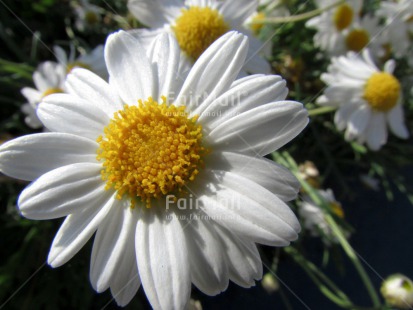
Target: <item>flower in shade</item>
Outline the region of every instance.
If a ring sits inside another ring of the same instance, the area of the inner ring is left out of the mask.
[[[338,55],[342,53],[345,48],[345,32],[357,21],[358,21],[362,6],[362,0],[348,0],[342,4],[331,9],[325,11],[320,15],[313,18],[307,21],[306,26],[310,28],[315,28],[317,32],[314,37],[314,44],[322,50],[327,52],[332,55]],[[324,8],[336,2],[332,0],[319,0],[315,2],[319,8]]]
[[[36,111],[39,103],[42,99],[51,94],[64,92],[64,88],[63,84],[66,74],[65,67],[58,63],[50,61],[42,62],[33,74],[33,81],[36,88],[24,87],[21,92],[28,102],[23,105],[21,109],[25,116],[25,123],[30,127],[34,129],[42,128],[42,124],[37,116]]]
[[[86,31],[93,28],[97,27],[101,19],[101,15],[104,10],[100,7],[90,3],[88,0],[81,0],[79,5],[78,3],[74,8],[75,18],[76,16],[75,24],[76,28],[80,31]]]
[[[18,206],[23,216],[33,219],[49,219],[66,217],[55,237],[49,253],[48,262],[53,268],[68,262],[96,232],[91,257],[90,281],[95,290],[102,292],[109,288],[119,305],[127,305],[141,284],[153,308],[182,309],[188,304],[192,283],[207,295],[214,295],[226,289],[229,280],[248,288],[262,277],[262,265],[255,243],[284,247],[296,239],[301,225],[285,202],[295,198],[299,187],[298,182],[288,170],[262,157],[278,149],[301,132],[308,122],[308,113],[299,102],[285,101],[287,93],[286,83],[278,76],[255,75],[234,81],[243,65],[248,53],[248,38],[241,34],[229,32],[212,44],[198,59],[186,77],[180,73],[180,48],[172,36],[164,34],[157,38],[150,51],[146,51],[135,38],[122,30],[108,37],[105,49],[105,58],[110,77],[110,84],[85,69],[75,69],[66,80],[67,93],[48,96],[39,106],[38,115],[50,132],[21,137],[0,146],[0,171],[7,175],[34,182],[19,195]]]
[[[361,143],[366,143],[371,150],[379,150],[387,141],[387,126],[397,137],[405,139],[410,136],[404,123],[402,91],[401,86],[396,77],[392,74],[395,68],[394,60],[387,61],[384,66],[384,71],[379,70],[370,56],[369,50],[365,49],[361,56],[349,51],[348,55],[333,58],[327,73],[322,74],[321,78],[327,85],[323,95],[317,99],[318,104],[337,107],[338,109],[335,115],[334,122],[339,130],[345,130],[345,140],[355,140]]]
[[[380,290],[387,304],[393,307],[397,307],[399,309],[411,309],[413,306],[413,282],[407,277],[401,274],[395,274],[386,278],[383,282]]]
[[[224,34],[231,30],[236,30],[246,34],[249,38],[250,45],[247,60],[244,66],[243,74],[248,73],[269,73],[271,69],[269,64],[260,54],[263,49],[263,43],[256,39],[252,33],[244,27],[246,20],[257,11],[258,1],[254,0],[227,1],[211,0],[207,1],[201,0],[192,0],[188,1],[180,0],[128,0],[128,7],[131,13],[140,21],[151,28],[150,30],[142,29],[131,31],[141,42],[145,46],[149,46],[154,38],[160,33],[165,32],[173,34],[177,40],[184,57],[193,62],[216,40]]]

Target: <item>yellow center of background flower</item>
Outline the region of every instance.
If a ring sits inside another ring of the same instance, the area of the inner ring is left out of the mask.
[[[252,19],[252,23],[253,22],[250,26],[251,30],[256,34],[258,34],[261,29],[262,29],[264,25],[262,22],[266,17],[264,13],[260,12],[261,13],[257,13]]]
[[[86,22],[90,25],[92,25],[96,24],[99,20],[99,18],[97,14],[93,11],[87,11],[84,18]]]
[[[181,15],[176,19],[175,24],[172,28],[174,32],[180,47],[188,56],[195,60],[216,40],[224,34],[230,29],[223,17],[217,10],[206,7],[201,8],[196,6],[192,6],[187,9],[183,9]]]
[[[43,92],[41,96],[42,99],[49,95],[59,93],[63,93],[64,91],[60,88],[56,87],[54,88],[50,88]]]
[[[85,63],[78,61],[73,61],[75,62],[68,63],[66,67],[66,72],[69,73],[75,68],[83,68],[92,71],[92,70],[91,66]]]
[[[368,45],[370,39],[369,35],[365,30],[361,29],[354,29],[347,35],[346,40],[346,44],[348,49],[352,51],[358,52]]]
[[[392,75],[388,73],[384,72],[375,73],[368,79],[364,89],[364,93],[363,97],[373,109],[383,112],[389,111],[391,109],[396,105],[399,99],[401,86],[397,79]]]
[[[340,31],[347,28],[351,23],[352,22],[354,13],[352,8],[347,4],[341,4],[336,10],[334,14],[333,19],[335,25],[338,31],[339,30]]]
[[[193,181],[203,163],[202,156],[206,151],[202,144],[202,126],[196,123],[197,117],[189,118],[184,108],[166,104],[166,97],[161,104],[150,98],[146,101],[139,100],[138,106],[131,106],[125,105],[123,110],[116,112],[113,118],[104,130],[104,137],[100,136],[97,140],[99,144],[97,159],[103,162],[102,178],[106,183],[106,189],[114,188],[117,192],[117,198],[121,199],[125,193],[131,198],[131,207],[135,207],[135,198],[140,198],[149,209],[151,205],[151,199],[158,198],[168,194],[178,196],[181,192],[185,192],[183,188],[189,181]]]
[[[343,209],[340,203],[335,201],[333,202],[331,202],[329,206],[330,206],[332,213],[339,217],[340,218],[344,219],[345,218],[345,214]]]

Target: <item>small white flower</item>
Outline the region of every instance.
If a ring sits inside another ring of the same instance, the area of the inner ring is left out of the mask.
[[[236,30],[241,32],[248,36],[250,44],[247,60],[243,68],[246,73],[269,73],[271,69],[270,65],[264,58],[260,56],[264,48],[262,43],[248,30],[244,26],[245,22],[252,14],[256,12],[258,4],[257,0],[222,1],[216,0],[140,0],[128,0],[128,7],[132,14],[140,21],[151,28],[150,30],[144,30],[142,29],[131,31],[141,42],[144,46],[148,46],[159,33],[172,33],[176,38],[183,54],[193,63],[206,49],[211,44],[217,39],[230,30]]]
[[[76,28],[80,31],[85,31],[98,25],[101,19],[101,15],[103,11],[101,7],[91,4],[90,4],[88,0],[81,0],[81,3],[76,5],[74,8],[75,18],[76,16],[75,24]]]
[[[408,55],[409,48],[412,44],[411,36],[413,35],[413,4],[411,0],[401,0],[395,1],[380,1],[380,6],[377,12],[377,15],[385,18],[385,25],[383,33],[391,47],[393,54],[397,57],[403,57]]]
[[[45,97],[53,93],[59,93],[64,92],[64,88],[63,84],[66,75],[64,66],[55,62],[49,61],[41,63],[33,74],[33,81],[36,88],[24,87],[21,91],[28,101],[22,107],[22,111],[26,116],[25,121],[28,126],[35,129],[41,128],[42,124],[38,118],[36,112],[39,102]]]
[[[384,66],[384,71],[379,70],[369,54],[369,50],[365,48],[361,56],[349,51],[348,55],[333,58],[327,73],[322,74],[321,78],[327,85],[323,95],[317,99],[318,104],[338,107],[334,120],[338,130],[345,130],[345,138],[349,140],[356,140],[360,143],[366,143],[371,150],[379,150],[387,141],[387,125],[397,137],[404,139],[408,138],[409,134],[404,124],[402,91],[400,83],[392,74],[395,67],[395,62],[389,59]]]
[[[66,53],[60,46],[54,46],[54,52],[58,61],[62,66],[66,68],[66,72],[69,73],[74,68],[84,68],[89,70],[95,73],[101,77],[106,80],[108,76],[108,74],[104,58],[104,45],[97,45],[90,53],[86,53],[76,58],[72,47],[69,57]]]
[[[154,309],[183,309],[188,303],[192,283],[207,295],[215,295],[226,289],[230,280],[244,287],[249,287],[262,277],[262,265],[255,242],[283,247],[297,238],[300,227],[298,220],[285,202],[295,198],[300,184],[288,170],[262,157],[276,150],[299,134],[308,122],[308,113],[299,102],[285,101],[287,94],[286,82],[278,76],[255,75],[234,81],[247,57],[248,39],[239,33],[229,32],[212,44],[199,58],[186,77],[180,73],[180,49],[174,38],[166,33],[158,37],[148,52],[133,36],[121,31],[108,37],[105,49],[105,57],[110,77],[110,84],[86,69],[75,69],[66,80],[67,93],[48,96],[39,106],[38,115],[50,132],[21,137],[0,146],[0,171],[8,175],[33,182],[20,195],[18,205],[23,216],[33,219],[49,219],[66,217],[53,242],[48,259],[50,266],[58,267],[70,260],[96,232],[91,257],[90,281],[96,291],[101,292],[109,288],[118,304],[123,306],[129,303],[141,284]]]
[[[308,230],[312,236],[317,237],[322,237],[323,242],[329,246],[331,241],[338,242],[329,225],[326,220],[324,215],[324,211],[318,206],[315,203],[310,197],[309,195],[304,195],[302,200],[298,205],[298,213],[301,220],[304,228]],[[331,212],[335,214],[340,217],[344,217],[343,210],[340,203],[336,201],[333,191],[330,189],[325,190],[319,190],[318,193],[323,197],[325,201],[331,208]],[[346,238],[350,234],[345,230]]]
[[[400,309],[411,309],[413,306],[413,282],[407,277],[401,274],[395,274],[388,277],[383,283],[381,288],[381,292],[386,301],[390,306],[399,308]]]
[[[331,55],[337,55],[342,54],[345,49],[345,30],[349,29],[357,20],[362,7],[362,0],[350,0],[338,6],[324,12],[320,15],[313,18],[307,21],[306,26],[310,28],[315,28],[317,32],[314,37],[314,42],[315,46],[328,53]],[[316,2],[318,7],[323,8],[333,4],[335,0],[320,0]]]

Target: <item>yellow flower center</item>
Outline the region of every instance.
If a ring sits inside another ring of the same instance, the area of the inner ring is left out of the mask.
[[[264,13],[260,12],[261,13],[257,13],[252,19],[252,22],[250,26],[251,30],[256,34],[258,34],[261,29],[262,29],[264,25],[262,22],[265,18],[266,17]]]
[[[189,181],[193,181],[199,172],[199,168],[203,165],[203,156],[207,150],[202,146],[202,126],[196,123],[197,117],[189,118],[185,108],[166,104],[166,98],[162,97],[164,101],[160,104],[151,98],[146,101],[139,100],[139,104],[135,106],[125,105],[123,110],[116,112],[113,118],[104,130],[104,137],[100,136],[97,140],[99,144],[97,159],[103,162],[103,168],[101,172],[102,179],[106,182],[106,189],[114,188],[117,192],[117,198],[120,199],[126,194],[130,197],[132,209],[135,205],[135,200],[140,199],[147,207],[151,207],[151,200],[167,195],[176,196],[185,192],[183,188]]]
[[[388,73],[384,72],[374,73],[368,80],[364,88],[364,93],[363,97],[373,109],[383,112],[389,111],[391,109],[396,105],[399,99],[401,87],[397,79],[392,75]]]
[[[335,202],[330,203],[330,207],[333,214],[334,214],[340,218],[344,219],[345,217],[344,211],[340,203],[335,201]]]
[[[60,88],[56,87],[54,88],[50,88],[43,92],[41,96],[42,99],[49,95],[57,93],[61,93],[65,92]]]
[[[175,24],[172,28],[174,32],[180,47],[188,56],[195,60],[217,39],[227,32],[230,29],[228,24],[225,21],[223,17],[217,10],[206,7],[191,6],[187,9],[183,9],[181,15],[176,19]]]
[[[99,18],[95,11],[87,11],[84,17],[85,21],[90,25],[92,25],[96,24],[99,20]]]
[[[85,63],[77,61],[73,61],[75,62],[68,63],[66,67],[66,72],[69,73],[75,68],[82,68],[93,71],[92,70],[91,66]]]
[[[346,42],[347,47],[349,50],[357,52],[361,51],[364,47],[366,47],[369,42],[370,38],[368,32],[362,29],[353,29],[347,36],[345,40]]]
[[[347,28],[351,23],[352,22],[354,13],[352,8],[347,4],[341,4],[336,10],[333,17],[333,20],[337,30],[342,31],[342,30]]]

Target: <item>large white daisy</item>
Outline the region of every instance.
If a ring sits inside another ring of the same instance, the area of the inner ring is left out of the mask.
[[[210,46],[194,65],[186,78],[179,74],[180,49],[173,37],[165,34],[158,38],[147,55],[137,40],[126,32],[118,32],[107,39],[105,57],[110,76],[110,84],[85,69],[74,69],[66,81],[68,93],[49,96],[39,106],[38,114],[44,124],[51,132],[24,136],[0,146],[0,171],[14,177],[34,182],[23,191],[18,200],[19,208],[23,216],[33,219],[48,219],[66,217],[53,242],[48,259],[50,266],[57,267],[71,259],[96,231],[91,258],[90,281],[99,293],[109,288],[119,305],[126,305],[135,294],[141,283],[152,306],[158,309],[182,309],[188,302],[192,283],[206,294],[213,295],[225,290],[229,280],[248,288],[262,276],[262,266],[255,242],[275,246],[284,246],[296,239],[301,226],[285,202],[296,197],[299,185],[289,170],[261,157],[279,148],[299,134],[308,122],[307,112],[300,103],[285,100],[287,94],[286,83],[278,76],[255,75],[234,81],[247,57],[248,39],[239,33],[229,32]],[[177,94],[172,102],[168,94]]]
[[[338,107],[334,121],[339,130],[346,129],[345,136],[346,140],[356,140],[360,143],[366,143],[371,150],[379,150],[387,141],[387,125],[397,137],[405,139],[409,136],[406,126],[404,125],[402,91],[400,83],[392,74],[396,63],[392,60],[387,61],[384,67],[384,71],[379,70],[370,56],[369,50],[365,48],[361,56],[350,51],[347,55],[333,58],[327,73],[322,74],[321,79],[328,85],[323,95],[316,101],[320,104]]]
[[[314,37],[314,42],[315,46],[328,53],[331,55],[337,55],[342,54],[343,50],[345,50],[345,31],[351,27],[358,19],[362,6],[362,0],[349,0],[338,6],[324,12],[320,15],[313,18],[307,21],[306,26],[310,28],[315,28],[317,32]],[[336,2],[332,0],[319,0],[315,2],[319,8],[324,8]]]
[[[247,20],[252,15],[257,11],[258,1],[254,0],[224,1],[212,0],[128,0],[128,7],[132,14],[140,21],[152,29],[148,30],[143,29],[132,31],[140,39],[142,44],[147,46],[155,38],[157,34],[164,32],[171,33],[176,37],[184,56],[188,58],[192,62],[198,58],[207,47],[224,34],[231,30],[236,30],[246,34],[249,38],[250,46],[248,52],[247,60],[243,68],[246,73],[269,73],[271,69],[269,64],[261,55],[265,49],[260,41],[254,37],[252,33],[243,26]]]
[[[21,94],[29,101],[23,105],[21,109],[25,116],[25,123],[30,127],[36,129],[41,128],[42,124],[38,118],[36,113],[37,107],[41,100],[52,93],[59,93],[64,92],[64,87],[63,83],[66,76],[66,71],[65,67],[58,63],[51,61],[48,61],[41,63],[33,74],[33,81],[36,88],[28,87],[21,88]]]

